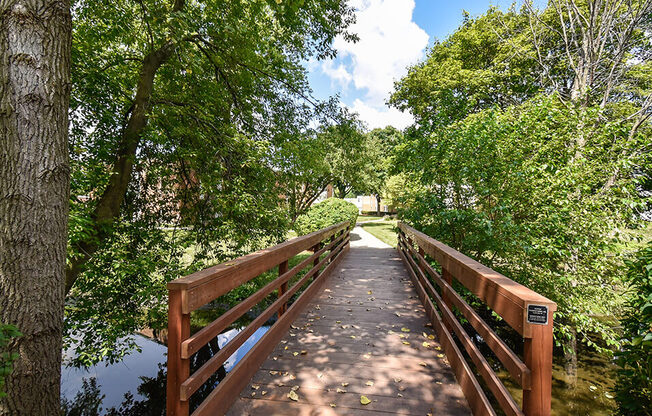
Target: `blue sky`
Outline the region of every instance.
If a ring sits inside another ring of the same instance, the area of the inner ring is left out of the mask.
[[[406,72],[406,67],[423,59],[428,46],[436,39],[442,40],[455,31],[462,21],[463,10],[468,11],[472,16],[482,14],[493,4],[505,10],[512,4],[511,0],[348,0],[357,10],[357,23],[350,29],[361,37],[357,44],[350,44],[338,39],[334,42],[339,56],[334,60],[309,62],[309,78],[316,97],[323,98],[339,93],[342,103],[356,112],[369,128],[384,127],[389,124],[402,129],[413,122],[411,115],[386,106],[385,102],[391,92],[394,80],[400,79]]]

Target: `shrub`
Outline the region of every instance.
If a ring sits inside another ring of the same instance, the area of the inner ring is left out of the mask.
[[[652,415],[652,241],[647,246],[640,250],[633,261],[627,262],[628,270],[626,278],[629,285],[631,295],[627,304],[623,322],[623,349],[617,361],[620,366],[618,381],[615,388],[617,401],[619,406],[619,413],[623,415]]]
[[[4,391],[5,385],[5,379],[12,371],[13,362],[18,358],[18,353],[8,352],[8,346],[11,340],[22,335],[15,326],[3,324],[0,323],[0,398],[6,396],[6,392]]]
[[[358,208],[353,204],[337,198],[330,198],[322,202],[314,205],[305,213],[299,216],[296,221],[294,228],[298,235],[305,235],[338,223],[348,220],[352,226],[356,223],[358,215]]]

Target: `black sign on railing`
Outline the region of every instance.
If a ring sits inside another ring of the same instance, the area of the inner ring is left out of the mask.
[[[527,322],[533,324],[548,325],[548,307],[543,305],[528,304],[527,313]]]

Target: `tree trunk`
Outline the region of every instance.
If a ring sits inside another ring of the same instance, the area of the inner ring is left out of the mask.
[[[381,205],[380,207],[381,201],[381,197],[378,193],[376,196],[377,208],[377,215],[380,216],[381,214]]]
[[[66,273],[66,293],[68,293],[86,263],[99,248],[101,242],[109,236],[113,224],[120,214],[120,210],[126,194],[133,170],[137,151],[144,130],[148,122],[148,116],[151,109],[151,97],[153,92],[155,75],[158,70],[171,56],[176,45],[169,42],[157,50],[151,52],[143,59],[133,105],[127,125],[122,133],[110,180],[97,204],[93,213],[93,230],[89,237],[77,243],[78,256],[70,260]]]
[[[563,341],[564,359],[565,381],[568,388],[575,388],[577,384],[577,371],[578,367],[577,358],[577,337],[575,328],[571,328],[570,338]]]
[[[59,415],[60,376],[69,193],[68,116],[70,85],[71,22],[69,0],[0,0],[0,321],[17,326],[24,335],[10,343],[9,350],[19,354],[6,385],[8,396],[0,401],[0,415]]]

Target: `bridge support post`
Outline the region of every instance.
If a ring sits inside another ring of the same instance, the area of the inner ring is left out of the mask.
[[[288,271],[288,261],[283,261],[285,262],[280,263],[278,267],[278,275],[280,276],[284,274]],[[287,291],[288,287],[288,283],[286,282],[279,287],[278,293],[278,297],[280,297]],[[279,319],[282,314],[286,312],[287,308],[287,301],[279,308],[278,313]]]
[[[166,402],[167,416],[188,416],[189,412],[189,402],[180,400],[180,386],[190,375],[189,359],[181,359],[181,343],[190,337],[190,314],[183,314],[182,309],[182,290],[169,290],[168,333],[167,381]]]
[[[551,309],[548,313],[547,325],[525,323],[529,327],[525,334],[524,347],[524,359],[526,366],[531,370],[531,389],[523,389],[523,411],[526,416],[549,416],[551,411],[551,393],[552,371],[553,341],[553,312]]]

